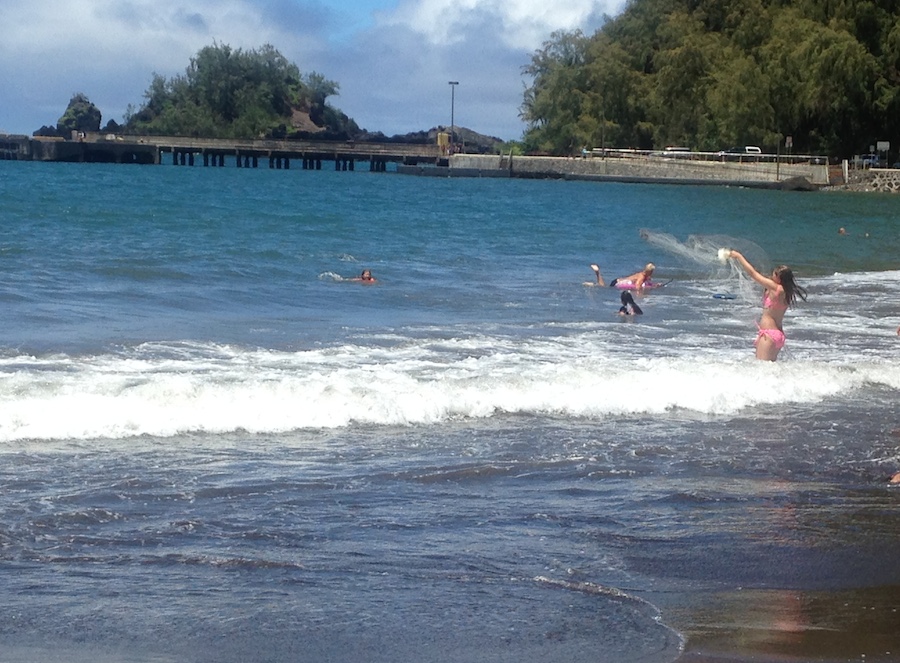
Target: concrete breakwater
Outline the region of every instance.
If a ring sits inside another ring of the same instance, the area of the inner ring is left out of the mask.
[[[453,155],[450,159],[450,171],[489,174],[496,171],[505,172],[509,177],[530,178],[593,179],[598,180],[636,182],[660,182],[778,187],[791,186],[801,189],[805,181],[810,189],[831,185],[840,174],[830,167],[824,158],[809,159],[803,162],[760,158],[731,161],[724,157],[717,159],[711,154],[706,158],[674,158],[649,154],[616,154],[607,156],[589,156],[582,158],[494,155]]]

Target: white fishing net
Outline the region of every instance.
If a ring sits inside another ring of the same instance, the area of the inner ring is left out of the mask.
[[[639,235],[648,243],[686,262],[695,270],[699,269],[699,277],[708,280],[714,293],[733,296],[747,303],[758,303],[760,296],[760,286],[754,282],[740,265],[733,260],[720,261],[720,249],[737,249],[761,274],[767,274],[772,267],[770,260],[764,250],[756,244],[748,240],[719,234],[699,235],[690,235],[683,243],[670,234],[642,229]]]

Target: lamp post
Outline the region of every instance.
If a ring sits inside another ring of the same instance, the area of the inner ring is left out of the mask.
[[[455,104],[455,87],[460,83],[457,81],[448,81],[448,83],[451,87],[451,130],[450,151],[453,152],[453,147],[455,143],[455,120],[454,116]]]

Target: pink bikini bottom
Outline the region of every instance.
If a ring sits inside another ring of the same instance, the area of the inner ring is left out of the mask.
[[[772,341],[776,348],[780,350],[785,344],[786,338],[784,333],[777,329],[767,329],[757,328],[759,329],[756,341],[754,345],[758,344],[761,337],[767,337]]]

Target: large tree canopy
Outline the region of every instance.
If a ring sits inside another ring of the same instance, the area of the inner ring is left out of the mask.
[[[630,0],[622,14],[610,20],[593,36],[558,31],[535,53],[523,71],[532,78],[520,112],[527,124],[525,149],[566,155],[582,145],[628,147],[651,149],[674,143],[712,151],[733,145],[758,144],[773,152],[791,135],[795,152],[824,153],[844,157],[867,151],[876,140],[900,141],[900,0]]]
[[[248,51],[215,44],[201,49],[192,59],[184,75],[167,79],[155,73],[145,96],[145,102],[139,110],[130,110],[126,120],[126,130],[141,133],[227,138],[252,138],[315,134],[327,138],[346,138],[360,131],[354,122],[326,104],[327,97],[339,94],[339,85],[314,72],[304,75],[271,45]],[[298,114],[307,121],[298,121]]]

